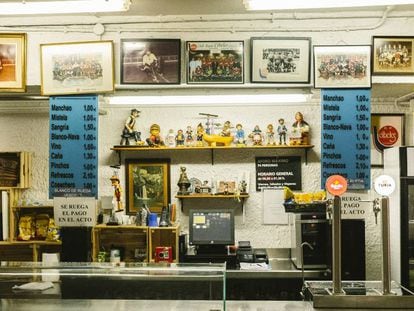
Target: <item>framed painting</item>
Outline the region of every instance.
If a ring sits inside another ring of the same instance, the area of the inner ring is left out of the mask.
[[[26,88],[26,34],[22,33],[0,33],[0,92],[25,92]]]
[[[203,84],[210,83],[229,84],[244,83],[244,41],[186,41],[186,60],[187,84]]]
[[[253,37],[251,40],[251,83],[310,83],[310,62],[311,38],[279,38]]]
[[[383,167],[384,164],[383,159],[383,153],[384,149],[394,147],[401,146],[405,146],[405,136],[404,134],[405,118],[404,114],[384,113],[373,113],[371,116],[371,167]]]
[[[41,91],[42,95],[89,94],[114,92],[113,41],[92,41],[90,42],[79,42],[67,43],[45,44],[41,44]]]
[[[413,53],[414,43],[414,37],[398,36],[384,37],[386,36],[373,36],[372,43],[373,48],[372,53],[372,66],[374,75],[413,75],[414,73]]]
[[[181,76],[180,70],[181,58],[181,43],[180,39],[121,39],[121,84],[180,84]]]
[[[170,159],[152,159],[148,160],[138,159],[126,159],[126,213],[130,215],[135,215],[145,203],[148,206],[152,213],[161,213],[163,207],[167,207],[170,202]]]
[[[370,59],[371,55],[371,46],[314,46],[313,56],[314,62],[314,88],[371,88],[371,63]]]

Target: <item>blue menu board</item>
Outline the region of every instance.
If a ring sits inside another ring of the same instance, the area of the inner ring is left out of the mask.
[[[62,97],[50,97],[50,125],[49,148],[49,198],[65,195],[70,196],[89,196],[97,198],[98,140],[98,96],[62,96]]]
[[[348,183],[348,189],[370,189],[370,101],[371,91],[368,89],[322,89],[321,92],[321,164],[321,186],[324,187],[327,178],[332,175],[341,175],[347,179]]]

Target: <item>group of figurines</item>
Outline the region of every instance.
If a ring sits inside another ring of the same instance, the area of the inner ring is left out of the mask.
[[[257,124],[252,131],[246,134],[242,124],[238,123],[234,127],[229,120],[223,124],[215,123],[208,119],[204,126],[201,122],[197,125],[195,129],[191,126],[176,131],[170,129],[164,139],[161,135],[161,130],[159,124],[151,124],[149,137],[144,140],[141,139],[141,133],[135,129],[136,121],[140,112],[136,109],[132,109],[130,114],[125,123],[121,138],[120,145],[129,145],[132,138],[137,146],[163,147],[181,147],[188,146],[201,147],[206,144],[211,145],[227,145],[234,144],[237,146],[245,146],[249,145],[258,146],[265,145],[269,146],[274,145],[308,145],[310,129],[301,112],[296,112],[295,117],[295,121],[292,125],[288,127],[283,118],[278,119],[277,127],[272,124],[268,124],[263,132]],[[215,132],[215,126],[222,126]]]

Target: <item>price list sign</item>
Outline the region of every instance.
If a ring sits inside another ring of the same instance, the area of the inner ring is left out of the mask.
[[[50,97],[50,125],[49,148],[49,197],[60,196],[64,193],[70,196],[89,196],[97,198],[98,139],[98,96],[70,96],[66,97]]]
[[[321,89],[321,125],[322,129],[321,144],[321,184],[325,185],[327,178],[332,175],[340,175],[346,178],[348,182],[348,189],[370,189],[370,98],[371,94],[370,90],[366,89],[341,90],[337,89]]]

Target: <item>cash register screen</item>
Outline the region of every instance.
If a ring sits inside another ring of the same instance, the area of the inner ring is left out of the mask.
[[[191,245],[234,245],[234,210],[203,210],[197,209],[189,211],[190,222],[189,235],[189,241]]]

